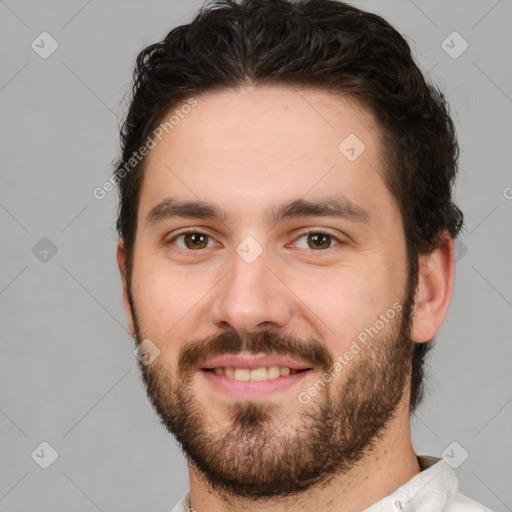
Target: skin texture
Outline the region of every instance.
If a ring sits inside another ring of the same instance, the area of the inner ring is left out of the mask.
[[[148,338],[161,352],[151,365],[139,365],[149,396],[164,425],[177,436],[188,456],[192,507],[199,511],[250,510],[361,510],[384,497],[420,471],[410,439],[409,410],[410,339],[418,343],[431,341],[445,317],[453,288],[453,243],[448,235],[438,249],[420,258],[419,280],[408,285],[404,233],[399,212],[383,181],[378,128],[372,116],[361,106],[322,90],[272,86],[220,91],[196,97],[198,105],[151,150],[140,198],[132,283],[126,281],[126,257],[121,239],[116,256],[123,281],[123,299],[130,329],[138,343]],[[282,354],[307,362],[312,369],[296,385],[258,400],[236,400],[212,389],[199,368],[212,355],[242,352]],[[278,204],[299,200],[321,201],[341,194],[368,213],[367,224],[345,217],[308,215],[276,221],[265,216],[266,210]],[[365,329],[371,327],[398,302],[400,310],[307,404],[299,402],[297,395],[312,386]],[[167,197],[211,203],[223,211],[223,219],[177,217],[146,224],[147,213]],[[337,147],[349,135],[354,133],[366,149],[352,162]],[[250,263],[236,251],[240,245],[258,256]],[[178,237],[187,227],[209,237]],[[311,236],[322,232],[334,238]]]

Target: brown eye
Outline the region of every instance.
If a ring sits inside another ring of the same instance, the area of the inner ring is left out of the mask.
[[[332,238],[330,235],[323,233],[312,233],[307,236],[307,240],[308,246],[312,249],[316,250],[321,249],[326,249],[331,246]]]
[[[190,232],[188,233],[183,233],[175,237],[171,242],[176,244],[180,248],[186,250],[197,250],[206,248],[211,247],[213,243],[213,239],[207,235],[203,233],[197,232]]]
[[[343,244],[341,240],[334,236],[322,231],[311,231],[303,234],[297,238],[293,244],[296,247],[302,249],[307,249],[317,251],[321,251],[326,250],[338,245]]]
[[[192,249],[201,249],[206,247],[208,243],[208,238],[206,235],[198,233],[189,233],[184,235],[184,241],[187,248]]]

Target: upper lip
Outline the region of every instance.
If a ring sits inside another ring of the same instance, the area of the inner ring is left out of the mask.
[[[247,353],[243,354],[230,354],[214,357],[201,365],[201,369],[213,369],[219,367],[243,368],[252,369],[275,366],[284,367],[297,370],[309,369],[312,367],[306,363],[283,356],[277,355],[271,356],[263,354],[256,355]]]

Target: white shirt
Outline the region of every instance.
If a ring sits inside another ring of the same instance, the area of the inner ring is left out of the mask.
[[[363,512],[397,512],[401,510],[408,512],[494,512],[478,502],[463,495],[458,492],[458,480],[453,469],[441,458],[417,455],[418,461],[422,471],[390,494],[369,507]],[[188,490],[181,498],[171,512],[190,512],[190,493]]]

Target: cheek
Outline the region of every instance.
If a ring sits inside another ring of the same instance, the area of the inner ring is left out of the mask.
[[[175,373],[182,337],[182,330],[190,308],[187,298],[177,287],[176,281],[161,273],[148,274],[138,281],[133,291],[136,303],[137,313],[140,323],[141,334],[144,338],[148,338],[159,348],[159,364],[168,371]]]
[[[375,265],[372,271],[354,267],[339,269],[324,276],[315,276],[308,279],[301,278],[293,289],[298,290],[296,295],[305,301],[297,305],[312,324],[316,326],[316,330],[330,347],[332,353],[342,353],[365,327],[373,325],[380,314],[385,312],[392,304],[392,300],[387,304],[387,298],[391,296],[384,279],[379,280],[378,273]]]
[[[183,328],[187,321],[187,317],[193,316],[196,309],[200,307],[201,301],[207,290],[206,276],[202,276],[192,279],[171,271],[164,265],[148,265],[140,267],[134,277],[133,291],[137,307],[137,312],[142,324],[146,327],[147,335],[164,342],[176,336]]]

